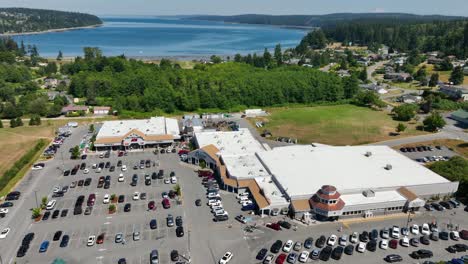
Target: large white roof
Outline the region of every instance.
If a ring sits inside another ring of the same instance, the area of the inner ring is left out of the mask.
[[[242,128],[237,131],[209,131],[199,132],[195,133],[195,138],[200,149],[204,147],[211,144],[218,148],[218,149],[222,155],[239,155],[260,152],[265,150],[261,144],[255,139],[248,129]]]
[[[97,135],[97,139],[101,138],[112,137],[121,137],[129,132],[134,129],[139,131],[147,135],[165,135],[167,134],[175,136],[176,138],[179,137],[179,129],[178,122],[176,119],[161,117],[151,117],[150,119],[130,120],[124,120],[108,121],[104,122]]]
[[[230,177],[241,179],[246,179],[258,177],[262,177],[269,176],[269,174],[257,157],[253,154],[246,154],[242,155],[221,155],[227,170],[229,173]]]
[[[290,197],[296,197],[312,195],[323,185],[334,185],[340,193],[353,193],[361,190],[439,183],[449,182],[446,179],[390,148],[386,146],[328,146],[294,145],[296,146],[278,147],[270,151],[261,152],[257,154],[265,166],[277,180]],[[392,165],[390,170],[384,169],[388,164]],[[366,156],[367,151],[372,155]]]

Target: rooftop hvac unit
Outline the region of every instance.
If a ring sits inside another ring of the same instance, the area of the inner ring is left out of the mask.
[[[365,153],[366,158],[367,157],[368,157],[372,156],[372,152],[368,151]]]
[[[392,165],[391,164],[387,164],[385,167],[386,170],[391,170],[392,169]]]

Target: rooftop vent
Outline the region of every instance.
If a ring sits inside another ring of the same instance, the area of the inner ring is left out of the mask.
[[[391,164],[387,164],[385,167],[386,170],[392,170],[392,165]]]
[[[365,190],[364,192],[363,190],[363,194],[362,192],[363,196],[370,198],[368,197],[375,197],[375,192],[371,190]]]
[[[368,151],[365,153],[366,158],[367,157],[368,157],[372,156],[372,152]]]

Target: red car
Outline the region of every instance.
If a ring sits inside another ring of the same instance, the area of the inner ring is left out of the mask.
[[[118,157],[122,157],[124,154],[124,152],[123,151],[119,151],[118,153]]]
[[[392,239],[389,244],[389,247],[393,249],[397,249],[398,245],[398,240],[394,239]]]
[[[171,207],[169,199],[165,198],[164,198],[162,202],[163,208],[165,209],[169,209]]]
[[[459,232],[460,237],[465,240],[468,240],[468,230],[463,230]]]
[[[90,194],[88,198],[87,205],[90,206],[94,206],[95,201],[96,197],[96,195],[94,194]]]
[[[155,208],[155,202],[154,201],[150,201],[148,204],[148,209],[150,210],[154,210]]]
[[[275,264],[282,264],[284,263],[287,256],[285,256],[287,255],[283,253],[281,254],[277,257],[277,258],[275,262]]]
[[[187,154],[191,151],[188,150],[182,149],[178,151],[178,154],[179,156],[185,154]]]
[[[105,233],[100,234],[97,238],[96,243],[97,244],[102,244],[104,241]]]
[[[266,226],[274,230],[279,231],[281,230],[281,226],[277,223],[268,223]]]
[[[214,174],[210,171],[206,170],[199,170],[198,173],[199,177],[207,177],[207,176],[209,177],[213,175]]]

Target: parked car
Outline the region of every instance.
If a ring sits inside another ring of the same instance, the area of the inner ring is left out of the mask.
[[[420,259],[429,258],[433,257],[433,255],[432,251],[424,249],[421,249],[417,251],[413,251],[410,255],[412,258],[416,259]]]
[[[400,262],[403,260],[401,256],[396,254],[389,254],[391,255],[387,255],[384,259],[385,261],[389,263]]]
[[[270,249],[271,252],[276,254],[277,253],[279,252],[283,244],[284,243],[280,240],[276,240],[272,245]]]

